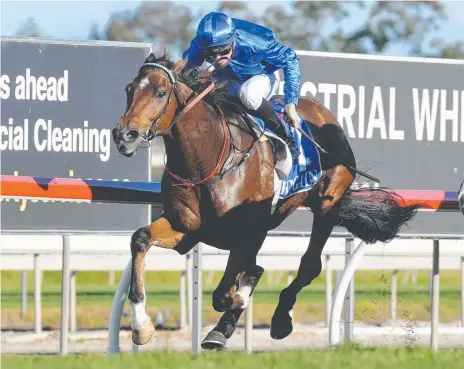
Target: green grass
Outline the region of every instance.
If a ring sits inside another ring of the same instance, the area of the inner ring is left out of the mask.
[[[165,351],[151,353],[127,354],[112,356],[88,354],[78,355],[72,355],[67,357],[51,356],[17,355],[2,355],[2,364],[4,368],[17,369],[100,369],[108,368],[119,369],[135,368],[140,369],[164,368],[181,369],[206,369],[229,368],[237,369],[257,367],[269,369],[308,369],[388,369],[392,368],[399,369],[462,369],[464,361],[464,350],[454,349],[435,352],[424,348],[378,349],[363,348],[352,346],[333,350],[272,352],[249,354],[242,352],[229,352],[211,353],[205,352],[198,356],[194,356],[189,353],[169,352]]]
[[[79,272],[77,276],[77,328],[107,328],[110,310],[116,286],[108,286],[108,272]],[[356,290],[355,313],[355,320],[373,323],[379,323],[390,317],[390,291],[391,271],[376,271],[370,272],[362,271],[356,273],[355,286]],[[170,310],[166,322],[168,326],[175,327],[179,324],[178,272],[146,272],[147,310],[152,317],[159,310]],[[19,315],[20,299],[20,272],[1,271],[1,284],[2,328],[32,328],[34,319],[33,304],[33,274],[28,272],[28,315],[24,318]],[[418,276],[417,284],[402,284],[403,272],[398,274],[398,304],[397,315],[399,319],[410,320],[429,320],[429,271],[421,271]],[[324,272],[314,282],[300,293],[294,311],[294,320],[300,323],[311,323],[324,320],[325,308]],[[440,276],[440,321],[446,322],[460,320],[460,271],[443,271]],[[43,324],[45,328],[58,328],[60,323],[59,309],[61,302],[61,272],[44,272],[42,290]],[[278,284],[269,285],[266,272],[255,291],[254,300],[254,324],[269,324],[271,317],[276,306],[281,289],[285,287],[286,273]],[[204,273],[203,318],[205,324],[214,324],[220,315],[211,308],[211,294],[222,274],[216,272],[211,284],[207,284],[208,273]],[[122,323],[124,327],[130,324],[129,318],[123,318]],[[117,271],[115,280],[117,284],[122,273]]]

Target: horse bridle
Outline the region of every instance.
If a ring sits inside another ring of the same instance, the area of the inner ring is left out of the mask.
[[[169,93],[167,101],[162,111],[157,119],[153,121],[151,125],[147,130],[142,136],[143,141],[148,142],[157,136],[160,132],[169,131],[176,122],[180,116],[184,114],[183,112],[185,109],[185,101],[183,101],[177,88],[177,80],[174,73],[166,67],[160,64],[156,63],[147,62],[142,65],[139,70],[139,75],[145,67],[154,67],[159,69],[165,72],[169,79],[172,85],[172,89]],[[160,130],[154,130],[154,127],[158,125],[163,116],[169,108],[173,90],[180,105],[183,109],[180,114],[176,114],[171,123],[166,129]]]
[[[158,135],[161,132],[169,131],[183,114],[189,111],[193,106],[216,87],[214,81],[211,80],[209,86],[194,98],[187,103],[182,99],[177,88],[178,83],[175,74],[168,68],[158,63],[150,62],[145,62],[139,69],[139,75],[145,67],[154,67],[159,69],[166,73],[172,85],[172,88],[168,96],[168,101],[157,119],[156,119],[142,136],[143,141],[148,142]],[[170,105],[173,90],[175,94],[179,104],[182,108],[181,112],[174,117],[170,124],[166,129],[153,131],[153,129],[160,121],[162,117],[167,111]],[[227,58],[225,57],[219,58],[206,69],[205,72],[210,68],[215,66],[221,60]]]
[[[182,116],[186,113],[198,102],[216,86],[213,80],[208,87],[186,104],[184,100],[181,97],[177,87],[177,80],[173,72],[163,65],[156,63],[147,62],[143,64],[139,70],[139,75],[145,67],[154,67],[164,71],[167,75],[172,85],[172,89],[169,93],[167,101],[162,111],[157,119],[153,121],[149,129],[142,135],[142,139],[146,142],[148,142],[158,135],[160,132],[169,131],[179,119]],[[181,183],[172,186],[188,186],[193,187],[200,184],[210,182],[219,168],[225,152],[227,136],[227,125],[225,117],[221,109],[219,109],[224,127],[224,142],[221,150],[220,157],[213,171],[206,177],[196,182],[189,179],[183,178],[173,173],[165,166],[166,169],[172,177]],[[153,129],[160,121],[163,116],[167,111],[170,105],[173,90],[182,109],[180,113],[176,114],[168,127],[162,130]]]

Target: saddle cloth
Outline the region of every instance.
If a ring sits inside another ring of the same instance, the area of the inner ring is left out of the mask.
[[[256,125],[255,129],[259,133],[264,133],[270,141],[273,148],[275,163],[275,169],[277,176],[274,181],[274,188],[276,192],[274,200],[284,199],[297,193],[310,190],[320,177],[322,172],[319,152],[312,142],[301,136],[300,132],[288,124],[283,118],[285,114],[284,105],[279,101],[271,101],[277,115],[281,120],[288,134],[289,130],[299,147],[300,151],[299,159],[297,163],[293,163],[290,151],[287,145],[273,132],[267,128],[262,119],[249,115]],[[308,126],[299,113],[301,129],[313,138],[312,134]]]

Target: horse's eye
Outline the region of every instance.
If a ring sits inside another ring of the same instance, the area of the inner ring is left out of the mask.
[[[128,95],[131,91],[131,84],[128,84],[125,88],[126,95],[127,93]]]
[[[163,91],[159,91],[156,96],[158,98],[162,98],[166,95],[166,91],[162,90]]]

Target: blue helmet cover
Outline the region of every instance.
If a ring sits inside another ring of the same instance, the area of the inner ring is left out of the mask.
[[[198,40],[201,47],[206,48],[222,46],[228,45],[234,40],[236,28],[231,18],[224,13],[216,12],[211,12],[203,17],[198,25],[197,34]]]

